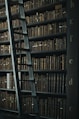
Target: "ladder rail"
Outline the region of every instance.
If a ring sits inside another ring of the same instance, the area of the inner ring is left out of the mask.
[[[17,64],[16,55],[16,51],[14,41],[14,37],[12,25],[11,16],[10,8],[9,1],[7,0],[5,0],[6,12],[8,26],[9,38],[10,42],[11,54],[12,62],[13,74],[15,86],[16,96],[17,103],[17,107],[19,115],[21,115],[21,111],[22,113],[21,109],[21,105],[20,92],[19,82],[18,71]]]
[[[25,15],[24,8],[23,3],[24,5],[23,0],[18,0],[19,6],[20,6],[19,9],[20,19],[23,33],[25,33],[24,38],[24,42],[26,47],[25,48],[30,50],[27,50],[26,54],[27,58],[27,61],[29,65],[28,68],[29,74],[29,78],[31,86],[31,93],[33,98],[32,99],[32,106],[34,107],[34,111],[37,115],[36,114],[36,119],[40,118],[39,117],[39,112],[37,98],[36,90],[35,85],[35,84],[34,80],[35,82],[33,69],[32,65],[32,61],[30,49],[30,45],[28,35],[27,25],[25,17]]]

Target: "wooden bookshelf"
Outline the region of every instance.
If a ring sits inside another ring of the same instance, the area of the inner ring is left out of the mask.
[[[66,6],[66,2],[64,1],[59,2],[59,1],[53,3],[53,1],[49,2],[44,5],[43,6],[41,0],[38,6],[38,1],[34,1],[37,3],[33,4],[30,0],[25,3],[26,19],[28,27],[28,31],[30,43],[30,45],[32,52],[32,57],[34,72],[36,87],[38,96],[39,108],[39,112],[41,116],[51,118],[58,118],[65,119],[66,117],[66,97],[60,97],[60,95],[64,96],[65,93],[66,95],[66,59],[67,43],[66,45],[67,39],[67,25]],[[29,79],[28,78],[28,73],[24,74],[22,72],[22,76],[25,77],[25,79],[21,84],[23,85],[25,81],[25,85],[21,87],[24,89],[22,90],[30,90],[30,88],[28,84],[29,83],[26,79]],[[24,107],[23,110],[26,110],[30,112],[30,113],[34,113],[33,112],[32,108],[28,110]],[[30,100],[32,101],[30,98],[29,101],[28,105],[30,105]],[[26,101],[24,95],[24,102]],[[24,106],[28,104],[24,103],[25,104]],[[51,108],[51,104],[52,106],[52,111]],[[27,77],[25,76],[23,75],[27,75]],[[59,94],[58,96],[56,95]],[[58,74],[57,72],[58,70]]]
[[[67,29],[66,2],[64,1],[51,1],[53,0],[47,1],[38,1],[35,0],[31,1],[27,0],[29,1],[24,1],[24,5],[26,17],[27,24],[28,28],[28,32],[30,43],[34,73],[36,87],[38,98],[39,110],[40,116],[51,118],[63,118],[65,119],[66,107],[65,108],[66,102],[66,53],[67,43],[66,45],[67,39]],[[3,12],[2,14],[1,12],[0,27],[0,33],[1,37],[0,44],[0,58],[1,62],[0,67],[0,73],[4,74],[0,77],[1,78],[0,83],[0,88],[1,96],[0,101],[2,102],[0,105],[1,110],[5,108],[6,110],[17,111],[16,107],[16,103],[15,86],[13,77],[12,68],[10,46],[9,40],[8,31],[5,13],[5,7],[0,8]],[[24,65],[20,66],[19,64],[18,66],[19,72],[18,74],[20,79],[19,80],[22,96],[22,110],[24,113],[29,112],[27,113],[33,114],[33,109],[32,100],[30,95],[31,91],[30,84],[28,81],[28,68]],[[14,29],[18,29],[18,31],[21,31],[20,22],[19,24],[18,17],[18,6],[17,2],[13,2],[11,5],[12,19],[13,19],[12,23],[14,27]],[[18,63],[22,63],[26,64],[27,59],[25,57],[25,52],[17,51],[16,49],[17,55],[17,59]],[[24,46],[23,40],[23,36],[20,36],[15,34],[14,39],[15,37],[15,46],[16,48],[20,47],[23,48]],[[51,109],[51,104],[53,108]]]
[[[69,45],[70,44],[69,40],[70,32],[73,32],[72,31],[69,25],[70,25],[70,21],[69,21],[73,15],[73,11],[72,10],[72,14],[68,11],[71,10],[69,7],[70,2],[63,0],[24,0],[24,6],[26,18],[27,28],[28,26],[28,32],[30,44],[30,48],[32,56],[32,60],[34,73],[35,83],[39,108],[39,113],[41,118],[60,119],[72,119],[76,118],[76,117],[70,115],[75,113],[71,110],[70,111],[68,110],[73,108],[74,111],[76,108],[75,116],[77,113],[77,109],[78,100],[76,99],[77,102],[75,107],[73,100],[71,101],[74,96],[78,98],[76,94],[75,93],[74,88],[77,86],[76,83],[78,77],[76,77],[76,79],[74,87],[70,88],[69,83],[70,74],[74,73],[75,71],[70,68],[68,64],[68,61],[70,57],[78,56],[78,53],[76,56],[76,51],[78,51],[78,45],[74,52],[74,48]],[[4,110],[4,111],[17,113],[16,98],[15,89],[15,85],[13,77],[13,71],[12,65],[10,48],[11,48],[9,39],[8,30],[6,19],[6,13],[5,9],[4,0],[0,0],[0,54],[0,110]],[[31,116],[35,116],[33,110],[33,106],[34,106],[32,102],[31,93],[30,83],[28,80],[28,68],[25,64],[27,63],[27,60],[26,55],[24,51],[16,50],[17,56],[18,68],[19,82],[21,91],[22,107],[22,114],[30,114]],[[11,7],[12,16],[12,23],[15,30],[18,29],[18,32],[22,30],[18,19],[19,15],[18,14],[19,9],[18,8],[18,4],[15,0],[10,3]],[[23,36],[15,34],[14,37],[15,47],[18,48],[24,48]],[[76,75],[78,75],[77,67],[78,63],[77,61],[75,66],[75,63],[74,66],[76,70]],[[77,36],[78,38],[78,27],[77,29],[75,28],[77,35],[76,39],[78,43]],[[74,41],[72,45],[76,47],[76,42]],[[77,24],[75,20],[76,28],[77,26],[78,22]],[[22,63],[25,65],[20,65],[18,64]],[[74,13],[75,17],[78,15]],[[74,93],[73,95],[72,93],[72,89]],[[76,32],[74,37],[75,39],[76,34]],[[76,11],[77,13],[77,8],[74,12]]]

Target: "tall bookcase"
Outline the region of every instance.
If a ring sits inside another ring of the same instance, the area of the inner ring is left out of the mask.
[[[77,119],[78,111],[78,104],[79,106],[78,99],[78,53],[78,32],[79,18],[77,14],[79,7],[78,9],[79,2],[77,1],[69,0],[71,1],[65,0],[24,0],[24,4],[27,26],[28,24],[28,32],[32,57],[35,81],[37,93],[38,98],[39,112],[41,118],[63,119],[72,119],[76,118]],[[0,0],[1,5],[0,6],[0,61],[0,110],[5,110],[3,111],[18,113],[17,106],[15,90],[16,88],[14,82],[12,70],[11,55],[10,50],[9,37],[7,28],[6,15],[4,0]],[[19,73],[18,72],[21,92],[22,114],[28,113],[32,116],[36,116],[33,113],[33,105],[34,107],[31,97],[31,92],[30,85],[27,79],[28,79],[28,70],[26,66],[22,66],[18,65]],[[18,10],[18,6],[16,1],[11,4],[11,7],[13,15],[13,24],[15,29],[19,27],[19,23],[17,19]],[[15,43],[16,47],[20,47],[23,48],[24,46],[23,38],[18,36],[19,35],[15,35],[16,42]],[[26,63],[25,53],[23,52],[19,52],[18,54],[17,52],[18,63]],[[75,62],[72,61],[75,60]]]

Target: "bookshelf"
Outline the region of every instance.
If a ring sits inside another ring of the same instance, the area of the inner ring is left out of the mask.
[[[30,4],[27,11],[26,12],[26,18],[28,25],[28,31],[30,43],[30,45],[32,52],[32,57],[35,77],[36,85],[37,92],[39,93],[38,96],[39,111],[41,116],[43,117],[54,118],[58,118],[65,119],[66,117],[66,75],[66,53],[67,44],[66,46],[67,38],[66,40],[67,32],[67,24],[66,3],[65,1],[59,1],[51,2],[47,1],[50,2],[44,5],[41,4],[41,2],[38,8],[37,6],[39,5],[32,6],[30,9]],[[32,3],[28,3],[27,1],[27,5]],[[52,104],[52,108],[51,110],[51,106]],[[28,86],[24,86],[27,87],[28,89]]]
[[[70,46],[69,37],[71,33],[75,35],[77,41],[78,43],[78,30],[76,20],[74,25],[76,33],[72,32],[71,28],[70,27],[70,21],[71,17],[77,17],[77,14],[74,13],[78,11],[78,7],[79,3],[75,2],[76,6],[76,10],[72,10],[72,14],[71,12],[69,12],[71,4],[69,1],[63,0],[24,0],[24,4],[26,19],[27,24],[28,28],[28,32],[32,57],[35,81],[37,93],[40,117],[42,118],[61,119],[74,119],[78,113],[77,110],[78,99],[78,95],[76,94],[75,93],[78,89],[78,85],[76,84],[78,79],[77,79],[76,75],[78,75],[77,66],[78,62],[77,60],[71,68],[68,64],[68,61],[70,57],[77,57],[78,55],[78,45],[74,40],[73,45],[73,47]],[[13,77],[12,66],[11,58],[10,45],[8,31],[7,26],[5,9],[4,0],[0,0],[1,4],[0,11],[0,61],[0,110],[3,110],[9,112],[18,113],[16,103],[15,86]],[[22,113],[24,114],[28,113],[32,116],[36,116],[33,113],[33,105],[31,95],[31,91],[30,84],[28,81],[28,69],[25,65],[19,66],[21,65],[18,65],[19,73],[18,72],[19,77],[19,81],[21,93],[22,104]],[[18,18],[18,7],[17,2],[13,1],[10,5],[11,5],[12,15],[13,22],[12,23],[15,29],[21,30],[19,22],[17,18]],[[19,51],[19,53],[16,49],[17,55],[17,59],[18,63],[23,63],[25,64],[27,60],[25,56],[27,55],[23,52]],[[15,35],[15,44],[16,48],[20,47],[22,48],[24,47],[23,36]],[[71,75],[76,78],[76,80],[74,86],[72,87],[69,86],[69,78],[72,76],[69,74],[73,74]],[[77,97],[76,102],[76,106],[75,106],[73,101],[71,101],[73,96],[73,98]],[[72,70],[73,68],[74,66],[76,70]],[[74,90],[75,87],[77,87],[75,91]],[[73,115],[72,112],[72,108],[73,108]],[[72,89],[74,93],[72,94]],[[76,35],[77,32],[77,37]],[[77,50],[77,55],[76,53]]]

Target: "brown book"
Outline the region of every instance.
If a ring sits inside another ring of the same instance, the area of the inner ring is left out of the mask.
[[[5,8],[2,8],[0,11],[0,16],[4,16],[5,14]]]
[[[25,11],[29,10],[30,9],[29,2],[29,1],[25,2],[24,3],[24,7]]]
[[[28,16],[26,16],[26,21],[29,25],[30,21],[30,17]]]
[[[62,17],[62,4],[57,4],[59,5],[55,5],[55,14],[56,18],[58,18]]]

